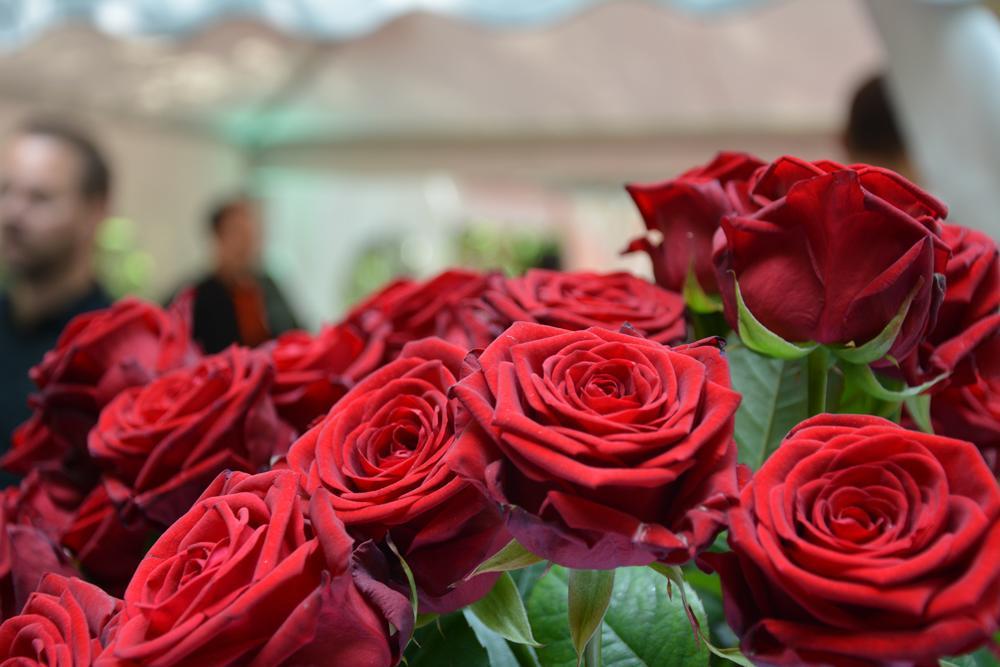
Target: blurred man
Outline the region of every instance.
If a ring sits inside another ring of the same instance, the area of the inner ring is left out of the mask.
[[[241,196],[222,202],[209,214],[209,227],[214,243],[215,271],[194,287],[194,336],[207,354],[217,352],[234,343],[255,346],[297,326],[294,316],[274,282],[260,270],[262,239],[259,206],[252,198]]]
[[[29,416],[26,400],[33,387],[27,373],[55,343],[64,326],[77,314],[107,306],[111,300],[96,282],[92,255],[97,228],[107,214],[112,180],[109,165],[92,139],[72,126],[47,121],[35,121],[24,126],[9,140],[0,157],[0,265],[4,274],[0,303],[0,452],[9,448],[9,435],[13,428]]]
[[[892,98],[884,76],[876,74],[856,90],[850,103],[847,125],[844,135],[844,144],[851,162],[870,164],[891,169],[913,181],[919,180],[914,166],[910,159],[897,119]]]

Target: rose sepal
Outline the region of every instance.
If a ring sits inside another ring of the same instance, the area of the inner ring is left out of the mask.
[[[805,357],[818,347],[818,343],[796,343],[788,341],[765,327],[752,313],[743,300],[738,282],[734,279],[734,289],[738,312],[738,333],[740,338],[748,348],[760,354],[780,359],[793,360]]]

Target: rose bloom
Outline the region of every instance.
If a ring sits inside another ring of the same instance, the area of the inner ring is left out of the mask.
[[[89,667],[102,650],[101,638],[109,621],[121,606],[121,602],[111,597],[95,586],[75,578],[67,578],[51,572],[43,578],[37,591],[30,596],[20,614],[9,618],[0,625],[0,663],[6,665],[50,667]]]
[[[945,268],[946,289],[935,326],[914,352],[900,363],[908,384],[915,386],[946,373],[949,377],[933,386],[931,392],[938,392],[949,386],[976,383],[978,352],[1000,335],[1000,264],[996,242],[986,234],[956,225],[942,225],[942,236],[953,252]]]
[[[103,406],[125,388],[146,383],[160,373],[189,364],[197,357],[197,350],[191,340],[186,321],[174,312],[169,313],[154,305],[132,298],[126,298],[105,309],[82,314],[71,320],[58,339],[56,347],[45,354],[42,361],[31,370],[31,377],[40,390],[37,400],[47,426],[73,446],[86,447],[86,435]]]
[[[685,338],[684,301],[679,294],[661,288],[626,272],[601,274],[588,272],[564,272],[530,268],[522,277],[505,280],[502,290],[489,291],[484,298],[511,323],[518,321],[531,321],[572,330],[597,326],[617,331],[624,325],[631,326],[643,335],[658,342],[675,343]]]
[[[746,196],[747,181],[757,168],[765,164],[753,155],[736,152],[720,152],[710,163],[687,171],[673,179],[651,184],[628,184],[626,188],[640,212],[648,230],[658,232],[662,237],[658,242],[645,236],[632,241],[627,252],[645,251],[651,258],[657,284],[678,292],[684,287],[688,274],[693,270],[699,285],[707,293],[716,295],[719,291],[711,258],[712,240],[722,217],[749,212]]]
[[[104,410],[89,437],[90,454],[106,469],[104,484],[114,504],[131,504],[150,520],[166,527],[187,510],[208,483],[225,468],[253,472],[263,469],[275,454],[284,454],[293,436],[291,430],[278,418],[269,394],[274,372],[266,354],[234,346],[219,354],[204,357],[197,365],[169,373],[144,386],[124,390]]]
[[[163,527],[132,512],[126,512],[109,497],[105,483],[98,483],[78,507],[60,536],[60,544],[71,552],[90,580],[96,583],[109,592],[119,596],[124,591],[136,567],[145,554],[150,543],[159,533]]]
[[[467,350],[485,347],[509,324],[482,300],[482,295],[502,282],[500,274],[451,269],[423,282],[401,280],[393,282],[354,308],[344,320],[347,324],[367,336],[386,336],[385,363],[397,357],[406,343],[426,337],[439,337]]]
[[[973,445],[962,441],[910,431],[878,417],[858,415],[819,415],[796,426],[743,490],[740,505],[730,512],[729,542],[733,552],[703,556],[721,574],[728,622],[741,638],[742,651],[758,665],[933,665],[942,656],[963,654],[987,642],[1000,621],[1000,574],[996,557],[1000,550],[1000,489]]]
[[[230,665],[395,665],[411,634],[414,616],[408,599],[380,582],[386,566],[378,549],[355,545],[320,490],[310,503],[300,495],[296,472],[278,470],[251,476],[244,473],[224,473],[211,483],[194,507],[163,534],[139,566],[124,596],[124,608],[113,624],[108,646],[96,664],[105,666]]]
[[[737,494],[733,417],[741,397],[730,388],[728,367],[715,339],[673,348],[637,336],[595,328],[572,332],[532,323],[515,323],[478,357],[479,369],[463,378],[453,391],[470,416],[448,460],[451,466],[503,507],[509,530],[520,543],[535,554],[566,567],[603,569],[660,562],[683,563],[709,544],[724,525],[725,513]]]
[[[288,456],[288,467],[302,473],[303,486],[310,495],[318,489],[329,490],[329,502],[339,518],[354,532],[381,542],[388,535],[414,574],[422,612],[448,613],[486,595],[497,577],[486,575],[464,582],[466,575],[510,540],[497,509],[473,486],[456,475],[443,463],[455,440],[455,406],[447,394],[457,380],[466,351],[435,337],[407,344],[399,358],[367,377],[346,395],[329,414],[292,446]]]
[[[768,329],[788,341],[833,345],[864,344],[876,337],[911,299],[902,327],[888,353],[898,360],[911,352],[933,326],[943,294],[943,281],[936,275],[944,272],[950,250],[938,234],[940,219],[946,215],[945,206],[892,171],[862,165],[846,167],[830,162],[810,163],[785,156],[754,175],[749,194],[756,204],[767,204],[751,215],[725,217],[715,238],[714,261],[729,323],[735,330],[737,323],[736,283],[750,312]]]
[[[280,416],[296,428],[299,433],[305,432],[312,421],[325,414],[358,380],[377,368],[384,354],[384,343],[377,337],[363,338],[348,326],[325,326],[316,336],[304,331],[286,332],[264,347],[275,367],[275,379],[271,392],[275,406]]]
[[[1000,337],[994,336],[981,345],[976,353],[976,367],[973,381],[965,384],[952,382],[942,390],[932,395],[931,402],[931,417],[935,433],[969,441],[976,445],[996,475],[1000,478]]]
[[[15,524],[18,495],[17,489],[9,488],[3,492],[3,507],[0,513],[0,618],[9,618],[18,613],[31,593],[36,590],[43,576],[49,572],[59,573],[71,576],[76,573],[72,566],[55,541],[41,529],[29,524]]]

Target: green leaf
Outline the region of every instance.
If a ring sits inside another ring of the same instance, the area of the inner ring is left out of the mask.
[[[701,286],[692,265],[687,272],[682,290],[682,294],[685,302],[688,308],[695,313],[704,314],[719,312],[723,311],[723,305],[721,299],[717,296],[713,296],[706,293]]]
[[[904,400],[907,411],[919,429],[925,433],[934,434],[931,418],[931,396],[928,394],[922,394],[917,396],[908,398]]]
[[[435,621],[439,618],[439,614],[433,613],[425,613],[421,614],[418,614],[415,620],[415,628],[420,628],[425,626]]]
[[[848,363],[867,365],[880,359],[886,355],[895,341],[909,310],[911,304],[923,283],[921,278],[904,301],[897,313],[877,336],[861,346],[830,346],[831,351],[839,358]]]
[[[729,363],[733,389],[742,394],[742,401],[736,414],[735,435],[741,462],[756,470],[778,446],[789,430],[808,416],[805,366],[802,360],[790,361],[761,356],[738,342],[728,346],[726,352]]]
[[[578,570],[574,569],[569,571],[568,588],[568,615],[571,636],[578,656],[582,656],[587,643],[601,624],[612,594],[615,570]]]
[[[482,623],[469,608],[465,608],[463,613],[466,620],[479,642],[487,652],[491,667],[522,667],[522,664],[531,667],[538,667],[538,662],[531,647],[519,645],[512,646],[501,636]],[[515,647],[526,651],[523,655],[523,664],[515,652]]]
[[[738,648],[720,648],[716,647],[710,643],[706,643],[706,646],[711,653],[729,662],[745,667],[755,667],[754,663],[741,653]]]
[[[983,648],[973,653],[959,657],[944,658],[940,660],[940,664],[944,667],[1000,667],[1000,661],[991,652],[988,648]]]
[[[843,364],[842,368],[847,384],[855,386],[865,393],[875,398],[885,401],[901,402],[909,398],[916,397],[946,377],[947,373],[941,375],[929,381],[915,387],[906,387],[900,390],[889,389],[882,385],[870,367],[866,365]]]
[[[469,609],[486,627],[512,642],[537,646],[537,643],[532,635],[531,629],[524,605],[515,583],[508,573],[504,573],[499,578],[489,594],[472,604]]]
[[[511,540],[504,548],[482,563],[466,578],[470,579],[481,574],[496,572],[503,572],[525,568],[543,560],[526,549],[515,540]]]
[[[611,602],[601,627],[604,665],[624,666],[637,665],[648,667],[707,667],[710,653],[697,642],[679,596],[667,597],[665,579],[647,567],[629,567],[616,570]],[[540,663],[546,667],[576,667],[578,658],[567,625],[568,570],[555,565],[533,588],[525,600],[535,636],[544,645],[536,650]],[[703,608],[693,589],[687,591],[696,619],[704,626],[707,622]]]
[[[734,280],[734,284],[738,313],[738,333],[740,338],[747,347],[760,354],[780,359],[793,360],[803,358],[819,346],[815,343],[795,343],[787,341],[778,335],[767,329],[750,311],[743,300],[738,282]]]
[[[441,617],[435,621],[415,631],[414,635],[405,652],[405,664],[409,667],[490,667],[490,657],[460,612]]]

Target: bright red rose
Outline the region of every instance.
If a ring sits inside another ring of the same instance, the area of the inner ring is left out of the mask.
[[[103,649],[101,639],[108,622],[121,606],[121,602],[109,596],[97,587],[75,578],[68,578],[53,573],[45,576],[36,592],[31,595],[19,615],[9,618],[0,625],[0,662],[4,665],[51,667],[89,667]]]
[[[910,431],[878,417],[855,415],[819,415],[796,426],[743,490],[740,505],[730,512],[729,542],[733,552],[705,554],[704,559],[721,574],[728,622],[741,638],[742,651],[759,665],[933,665],[942,656],[963,654],[987,642],[1000,623],[1000,574],[996,557],[1000,550],[1000,489],[974,447],[962,441]]]
[[[978,348],[976,355],[976,370],[973,382],[965,384],[952,383],[933,395],[931,401],[931,415],[934,431],[939,434],[972,442],[978,447],[996,475],[1000,478],[1000,337],[994,336]]]
[[[270,354],[276,372],[271,394],[278,413],[300,433],[305,432],[312,421],[323,415],[359,380],[377,367],[384,355],[384,344],[376,337],[370,337],[367,341],[348,326],[325,326],[316,337],[304,331],[294,331],[283,334],[263,348]]]
[[[679,294],[666,290],[625,272],[602,274],[586,272],[563,272],[531,268],[523,277],[506,280],[503,289],[489,292],[483,297],[511,323],[518,321],[531,321],[572,330],[597,326],[617,331],[624,325],[629,325],[648,338],[663,343],[675,343],[685,338],[684,302]]]
[[[654,562],[683,563],[708,545],[724,526],[725,512],[737,496],[736,463],[733,423],[740,396],[730,388],[728,367],[715,339],[673,348],[636,336],[595,328],[572,332],[532,323],[515,323],[478,357],[479,369],[463,378],[452,391],[469,413],[468,421],[449,457],[449,464],[502,506],[511,534],[531,552],[561,565],[576,568],[610,568]]]
[[[706,293],[715,294],[719,291],[711,258],[712,240],[723,216],[747,213],[746,181],[763,162],[747,153],[720,152],[710,163],[690,170],[673,179],[654,184],[631,184],[626,186],[641,214],[648,230],[660,233],[663,240],[655,241],[645,236],[631,242],[628,251],[645,251],[651,258],[657,283],[666,289],[681,291],[692,268],[699,284]]]
[[[406,343],[426,337],[439,337],[467,350],[485,347],[508,323],[480,298],[489,289],[496,287],[503,279],[499,274],[452,269],[444,272],[425,282],[402,280],[392,283],[356,307],[347,315],[345,322],[367,336],[387,336],[384,362],[396,358]]]
[[[939,275],[945,271],[950,249],[937,234],[939,219],[947,213],[941,204],[892,172],[862,165],[838,170],[833,163],[806,163],[784,157],[756,175],[751,194],[758,199],[770,198],[774,201],[751,215],[725,217],[715,239],[714,258],[728,321],[737,328],[736,283],[750,312],[768,329],[788,341],[836,345],[863,344],[878,336],[909,301],[907,313],[888,354],[899,360],[912,352],[932,327],[944,292]]]
[[[310,505],[300,494],[297,473],[285,470],[259,474],[225,473],[212,482],[199,501],[156,541],[136,572],[124,596],[124,607],[110,634],[109,645],[96,664],[108,666],[167,665],[362,665],[374,667],[396,664],[413,628],[413,611],[407,598],[379,582],[386,565],[371,544],[356,548],[321,489]]]
[[[31,525],[21,525],[14,523],[18,501],[18,491],[9,487],[3,493],[3,507],[0,513],[0,615],[4,619],[14,616],[22,607],[30,594],[36,590],[43,576],[50,571],[71,576],[76,573],[57,545],[43,530]]]
[[[918,385],[945,373],[950,373],[948,380],[935,384],[931,391],[940,391],[948,386],[975,383],[977,375],[977,352],[1000,334],[1000,265],[996,243],[986,234],[955,225],[942,225],[942,236],[953,252],[945,269],[946,289],[935,326],[916,350],[900,363],[908,384]]]
[[[204,357],[198,364],[166,374],[147,385],[124,390],[103,411],[89,438],[90,454],[104,467],[107,492],[114,504],[135,506],[146,518],[165,527],[187,511],[208,483],[225,469],[255,472],[270,464],[272,456],[286,452],[293,436],[290,428],[278,418],[269,394],[275,373],[266,354],[233,346],[220,354]]]
[[[388,535],[414,573],[422,612],[447,613],[486,595],[497,576],[482,576],[463,582],[471,571],[510,540],[497,509],[470,484],[457,476],[443,463],[455,440],[455,406],[447,394],[456,382],[466,351],[439,339],[426,339],[406,345],[400,357],[361,381],[318,424],[293,445],[288,456],[288,467],[301,473],[304,486],[309,494],[325,488],[332,508],[351,531],[381,542]]]

